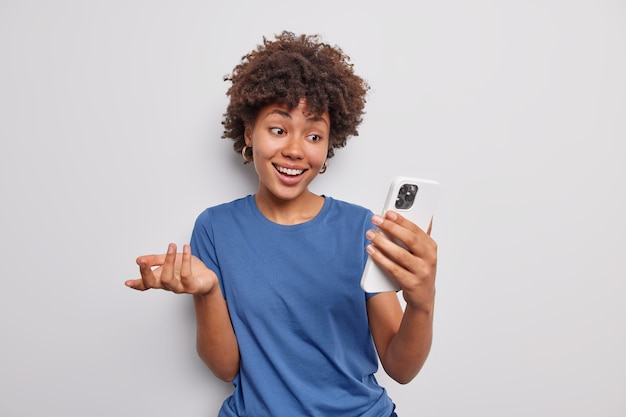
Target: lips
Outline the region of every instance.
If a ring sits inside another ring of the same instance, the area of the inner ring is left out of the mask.
[[[298,176],[302,174],[305,170],[303,169],[298,169],[283,167],[278,165],[274,165],[275,169],[279,172],[284,175],[291,176]]]

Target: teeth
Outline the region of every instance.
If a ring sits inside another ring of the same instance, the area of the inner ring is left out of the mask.
[[[301,169],[290,169],[279,166],[276,166],[276,169],[280,172],[287,175],[294,176],[302,174],[305,171]]]

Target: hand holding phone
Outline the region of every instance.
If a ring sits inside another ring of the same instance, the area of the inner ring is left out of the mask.
[[[389,188],[383,209],[383,214],[389,210],[395,211],[414,223],[424,231],[428,230],[439,194],[440,185],[437,181],[401,176],[393,179]],[[397,282],[388,272],[378,265],[370,258],[368,258],[361,280],[361,286],[364,291],[371,293],[389,291],[397,291],[401,289]],[[395,241],[399,245],[403,246],[401,242]]]

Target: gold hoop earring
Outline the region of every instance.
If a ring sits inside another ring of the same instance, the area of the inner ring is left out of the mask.
[[[253,161],[252,152],[252,147],[246,145],[246,146],[243,147],[241,151],[241,154],[244,160],[244,165]],[[249,153],[248,151],[249,149]]]
[[[324,174],[327,170],[328,166],[326,161],[325,161],[319,172],[319,174]]]

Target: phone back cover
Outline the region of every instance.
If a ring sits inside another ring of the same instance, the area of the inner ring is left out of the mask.
[[[407,177],[396,177],[390,186],[382,213],[384,213],[389,210],[394,210],[410,220],[423,230],[427,231],[431,221],[439,194],[439,183],[435,181],[423,179]],[[390,291],[397,291],[401,289],[393,277],[380,267],[370,258],[368,258],[361,280],[361,286],[364,291],[372,293]],[[410,183],[418,185],[418,191],[413,205],[409,210],[395,209],[395,202],[397,194],[401,186],[406,183]]]

